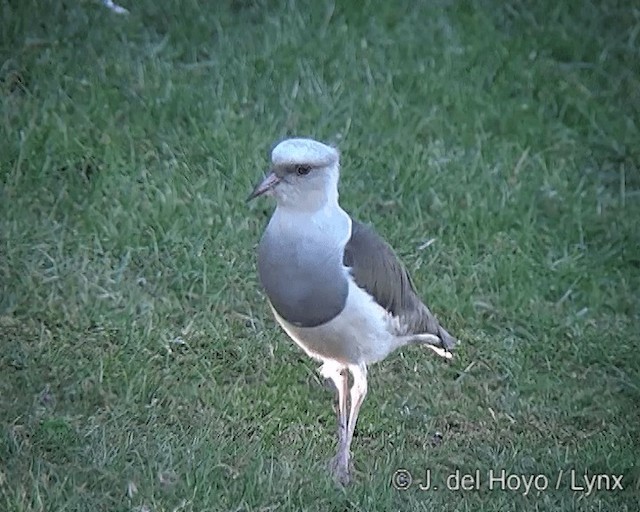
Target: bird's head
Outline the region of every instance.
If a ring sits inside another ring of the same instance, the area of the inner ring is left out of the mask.
[[[310,209],[322,207],[328,202],[337,199],[337,187],[339,175],[339,154],[336,149],[311,139],[295,138],[282,141],[273,150],[271,156],[272,168],[266,177],[255,187],[248,200],[263,195],[271,195],[275,197],[279,206],[289,207],[299,209]]]

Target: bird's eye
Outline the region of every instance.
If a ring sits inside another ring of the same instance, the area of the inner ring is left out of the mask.
[[[309,174],[311,168],[310,166],[302,165],[297,165],[295,169],[296,173],[297,174],[301,176]]]

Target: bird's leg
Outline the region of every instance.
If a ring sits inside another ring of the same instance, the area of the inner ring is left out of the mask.
[[[348,373],[346,369],[343,369],[340,374],[340,382],[336,384],[338,391],[338,450],[334,458],[331,463],[331,468],[334,475],[337,480],[345,486],[349,480],[349,460],[350,454],[348,444],[348,429],[347,406],[347,399],[349,391],[348,382]]]
[[[333,460],[332,467],[335,476],[341,484],[346,485],[349,481],[350,448],[354,433],[359,411],[367,392],[367,370],[365,364],[354,366],[349,366],[350,370],[353,376],[353,384],[350,391],[350,409],[348,421],[346,417],[346,399],[348,388],[348,375],[346,371],[344,373],[342,393],[339,392],[339,416],[344,418],[344,422],[339,419],[340,431],[340,441],[338,451]],[[342,430],[342,425],[346,424],[347,429]]]
[[[343,369],[340,374],[340,383],[336,383],[338,392],[338,429],[339,445],[340,447],[346,443],[348,423],[347,412],[347,399],[349,390],[348,385],[348,374],[346,369]]]
[[[367,367],[363,364],[351,366],[349,368],[353,376],[353,384],[350,393],[350,412],[348,421],[347,450],[349,450],[354,433],[358,415],[361,406],[367,393]]]
[[[338,401],[338,450],[336,456],[331,460],[330,467],[331,471],[336,479],[344,485],[348,483],[349,477],[348,464],[349,466],[349,450],[347,445],[348,429],[347,406],[347,399],[349,390],[348,385],[348,373],[346,369],[342,367],[325,363],[320,370],[321,374],[326,378],[331,379],[337,389]]]

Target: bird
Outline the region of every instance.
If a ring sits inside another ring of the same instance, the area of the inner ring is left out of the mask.
[[[321,363],[319,373],[337,389],[338,448],[329,465],[333,477],[340,485],[347,485],[352,479],[351,445],[359,412],[368,390],[367,371],[369,365],[381,361],[398,348],[412,344],[424,345],[448,360],[459,340],[447,332],[420,298],[409,274],[389,244],[370,226],[353,219],[339,204],[340,155],[337,148],[309,138],[289,138],[278,143],[271,152],[271,169],[252,191],[247,201],[263,196],[275,197],[276,207],[257,246],[257,274],[275,319],[285,332],[307,355]],[[349,373],[353,381],[349,387]]]

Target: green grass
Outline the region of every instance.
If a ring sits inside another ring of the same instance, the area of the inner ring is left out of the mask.
[[[0,511],[192,511],[551,510],[636,511],[640,497],[640,168],[640,11],[629,2],[426,1],[414,6],[407,2],[287,2],[122,1],[132,14],[119,17],[90,0],[4,1],[0,18]],[[397,248],[425,299],[464,344],[450,365],[415,347],[397,353],[370,370],[370,393],[362,409],[354,446],[356,479],[348,489],[336,488],[325,470],[336,444],[332,397],[310,362],[275,325],[256,281],[253,253],[273,204],[263,201],[247,206],[243,201],[267,165],[271,144],[292,133],[338,144],[343,154],[342,204],[354,215],[373,224]],[[435,480],[459,470],[548,476],[552,488],[559,472],[624,474],[623,491],[572,492],[567,475],[559,489],[531,492],[498,490],[450,491],[395,490],[390,482],[398,467],[420,474],[431,468]]]

